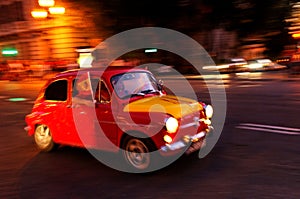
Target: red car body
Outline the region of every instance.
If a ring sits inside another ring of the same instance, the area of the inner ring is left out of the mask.
[[[49,151],[55,148],[59,144],[75,146],[117,152],[121,149],[132,152],[125,157],[130,166],[136,169],[146,169],[149,165],[141,164],[130,160],[130,154],[135,153],[141,154],[153,151],[158,151],[161,156],[168,156],[182,152],[190,153],[203,147],[203,141],[212,128],[210,118],[212,114],[212,110],[211,106],[191,99],[169,95],[165,92],[163,88],[148,70],[140,69],[134,69],[126,67],[110,67],[105,70],[101,69],[73,70],[57,74],[56,76],[47,82],[41,90],[35,102],[31,113],[27,115],[25,119],[27,124],[26,129],[29,135],[34,137],[38,147],[43,151]],[[77,93],[75,85],[82,75],[86,76],[88,80],[86,82],[93,89],[86,95],[90,94],[91,106],[84,104],[76,104],[74,100]],[[151,84],[153,89],[148,89],[141,92],[134,91],[136,86],[140,86],[144,81]],[[128,89],[124,95],[116,89],[121,81]],[[134,144],[132,137],[136,141],[140,141],[146,147],[132,146],[128,143]],[[196,148],[194,143],[198,143]],[[190,147],[191,144],[195,146]]]

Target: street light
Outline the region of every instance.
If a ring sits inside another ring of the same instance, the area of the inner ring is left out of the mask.
[[[60,6],[55,6],[55,1],[53,0],[38,0],[39,5],[40,7],[44,7],[45,9],[41,8],[42,9],[35,9],[32,11],[31,12],[32,17],[38,19],[42,19],[47,18],[49,14],[54,15],[60,15],[65,14],[65,8]],[[47,8],[47,11],[46,9]]]
[[[48,16],[48,12],[45,10],[33,10],[32,12],[31,10],[31,15],[33,18],[42,19],[49,17]]]
[[[65,8],[63,7],[50,7],[49,9],[49,13],[55,15],[64,14],[65,12]]]
[[[51,7],[55,5],[55,1],[53,0],[39,0],[38,2],[41,7]]]
[[[65,8],[63,7],[50,7],[47,12],[47,10],[40,9],[36,9],[32,11],[31,12],[32,17],[35,18],[39,19],[43,19],[48,17],[48,14],[55,15],[61,15],[65,13]]]
[[[61,15],[65,14],[66,9],[62,6],[58,6],[54,0],[33,0],[37,2],[33,4],[37,6],[32,9],[31,14],[34,20],[32,20],[32,25],[34,29],[40,31],[40,33],[36,39],[40,44],[38,50],[37,48],[38,53],[36,53],[38,58],[45,58],[47,59],[55,57],[59,57],[63,54],[59,53],[61,49],[66,48],[64,43],[57,42],[58,39],[64,38],[67,36],[57,36],[64,30],[66,25],[66,21]],[[52,44],[50,50],[45,50],[46,48],[49,44]],[[59,55],[51,55],[52,50]],[[58,53],[55,52],[58,51]]]
[[[30,12],[32,13],[31,14],[33,18],[42,19],[49,17],[48,16],[48,12],[45,10],[34,10]]]

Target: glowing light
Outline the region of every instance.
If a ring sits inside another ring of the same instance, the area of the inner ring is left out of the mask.
[[[55,1],[53,0],[39,0],[38,2],[41,7],[51,7],[55,5]]]
[[[300,33],[296,33],[291,36],[294,38],[299,38],[300,37]]]
[[[169,133],[175,133],[177,131],[179,124],[178,125],[178,120],[176,118],[170,117],[166,120],[165,126],[166,124],[166,128]]]
[[[32,17],[35,18],[47,18],[48,14],[48,12],[44,10],[35,10],[31,12]]]
[[[50,7],[49,10],[50,14],[57,15],[66,13],[65,12],[65,8],[63,7]]]
[[[91,65],[93,60],[93,57],[91,53],[80,53],[79,56],[78,61],[78,65],[79,63],[80,68],[89,68],[93,66]]]
[[[13,56],[18,54],[18,51],[17,50],[12,48],[13,49],[3,49],[2,51],[2,55],[7,56]]]
[[[249,63],[248,68],[252,69],[256,69],[263,68],[263,65],[260,63],[252,63],[254,64],[250,64]]]
[[[145,53],[152,53],[157,52],[157,49],[153,48],[155,49],[147,49],[146,48]]]
[[[28,99],[24,98],[11,98],[7,100],[10,100],[8,101],[15,102],[25,101]]]
[[[164,137],[164,141],[167,143],[171,143],[172,142],[172,138],[168,135],[165,135]]]
[[[211,118],[213,115],[213,107],[210,105],[206,105],[205,109],[205,113],[208,118]]]

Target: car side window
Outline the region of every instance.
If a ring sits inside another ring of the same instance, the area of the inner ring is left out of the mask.
[[[106,103],[110,102],[111,99],[110,94],[106,85],[103,81],[101,81],[100,88],[100,102],[102,103]]]
[[[79,94],[79,91],[76,85],[80,84],[80,80],[78,78],[74,78],[76,79],[73,79],[72,84],[72,96],[75,96]],[[99,80],[98,78],[94,78],[90,79],[91,83],[90,81],[92,88],[92,92],[88,91],[90,92],[88,92],[89,94],[94,92],[97,88],[98,90],[98,86]]]
[[[59,80],[52,83],[46,88],[45,93],[45,100],[63,101],[66,101],[67,99],[67,92],[68,84],[67,80]]]

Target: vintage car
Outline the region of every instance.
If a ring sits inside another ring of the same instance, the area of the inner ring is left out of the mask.
[[[161,82],[156,80],[152,73],[145,69],[113,66],[106,69],[76,69],[60,73],[48,81],[41,90],[35,102],[31,113],[27,115],[25,119],[27,124],[25,128],[29,135],[34,137],[34,141],[39,149],[46,152],[54,150],[60,145],[66,145],[82,147],[95,150],[119,153],[127,166],[137,170],[146,170],[155,162],[151,152],[158,152],[160,158],[169,157],[175,154],[184,153],[188,154],[198,150],[204,146],[206,136],[212,132],[211,118],[213,114],[212,106],[188,98],[167,94]]]

